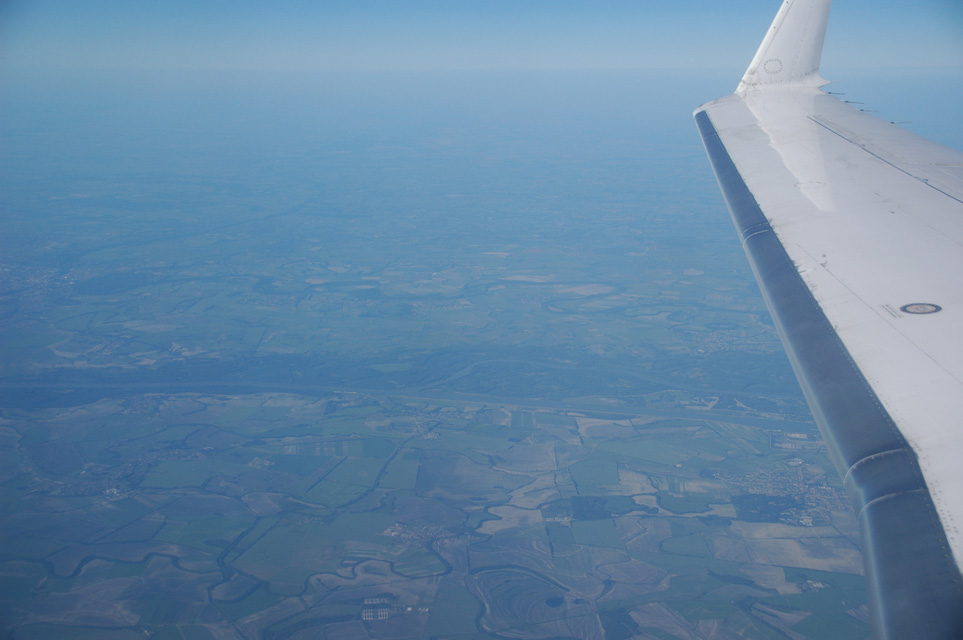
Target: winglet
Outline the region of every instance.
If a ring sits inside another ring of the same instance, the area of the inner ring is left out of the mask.
[[[785,0],[747,70],[735,93],[744,94],[748,90],[767,86],[791,84],[818,87],[828,83],[819,74],[819,66],[831,3],[831,0]]]

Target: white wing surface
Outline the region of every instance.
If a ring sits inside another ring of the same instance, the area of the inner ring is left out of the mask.
[[[818,68],[831,0],[786,0],[735,93],[700,107],[694,116],[736,227],[796,373],[849,492],[860,522],[874,632],[878,638],[963,638],[963,358],[963,155],[857,110],[822,92]]]

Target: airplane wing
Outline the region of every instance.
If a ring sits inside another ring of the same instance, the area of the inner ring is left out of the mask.
[[[963,297],[963,155],[860,111],[822,92],[819,65],[831,0],[785,0],[735,93],[698,108],[694,116],[720,187],[789,358],[859,516],[874,635],[880,638],[963,638]]]

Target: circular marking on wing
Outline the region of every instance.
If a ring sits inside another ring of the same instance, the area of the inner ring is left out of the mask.
[[[777,74],[782,71],[783,65],[780,59],[773,58],[768,60],[764,64],[764,70],[769,74],[773,75]]]
[[[938,305],[930,303],[910,303],[899,308],[905,313],[919,315],[936,313],[943,309]]]

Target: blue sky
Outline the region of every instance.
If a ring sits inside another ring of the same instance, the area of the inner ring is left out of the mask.
[[[472,0],[367,0],[250,2],[246,0],[163,1],[117,0],[5,0],[0,3],[0,72],[89,68],[150,69],[368,70],[581,69],[684,69],[745,67],[779,5],[779,0]],[[963,67],[963,3],[958,0],[836,0],[824,62],[828,67]]]

